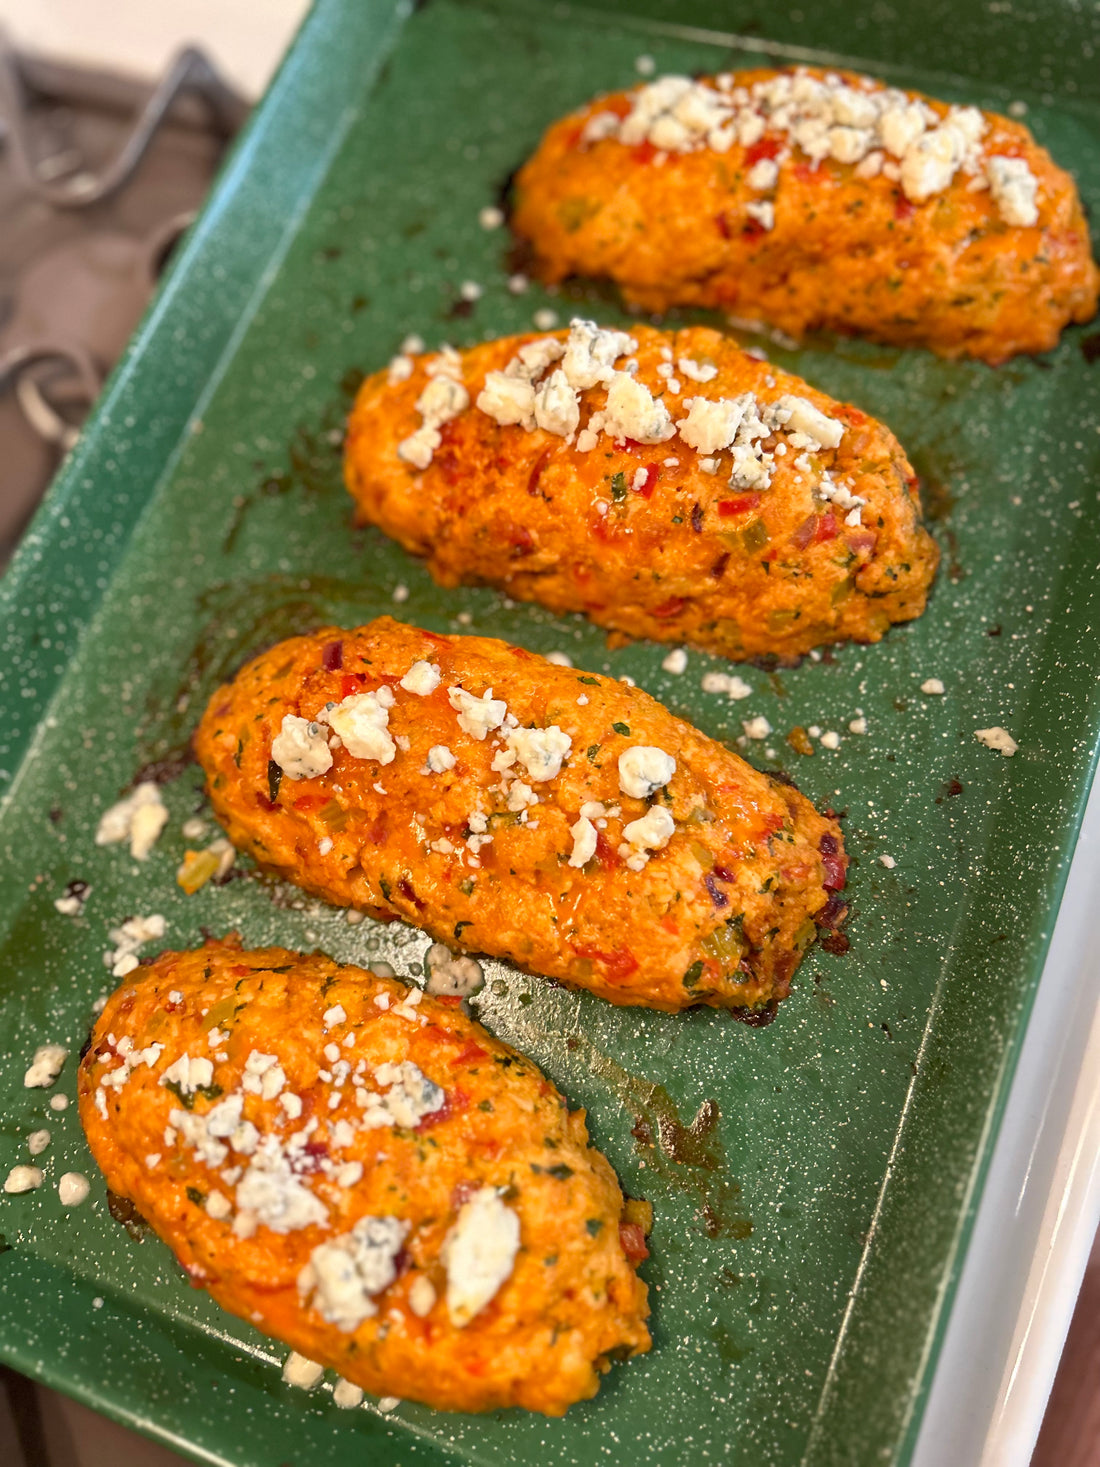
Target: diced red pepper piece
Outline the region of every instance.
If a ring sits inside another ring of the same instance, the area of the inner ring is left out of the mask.
[[[633,149],[633,159],[641,165],[650,164],[659,150],[647,139]]]
[[[306,812],[318,809],[327,804],[332,796],[325,794],[306,794],[296,798],[293,802],[293,808]]]
[[[817,514],[810,514],[791,535],[791,542],[799,549],[805,549],[814,537],[817,525]]]
[[[468,1040],[461,1050],[449,1060],[449,1066],[453,1067],[486,1057],[487,1051],[473,1040]]]
[[[845,534],[846,542],[855,554],[859,554],[864,550],[872,552],[877,542],[877,532],[868,530],[853,530]]]
[[[578,956],[599,964],[604,970],[605,976],[609,982],[623,982],[633,974],[640,967],[638,961],[628,949],[622,948],[609,952],[590,947],[575,947]]]
[[[351,673],[344,675],[341,681],[341,700],[356,694],[361,690],[364,679],[362,674]]]
[[[619,1236],[627,1261],[635,1267],[650,1256],[643,1229],[639,1224],[623,1222],[619,1224]]]
[[[824,543],[837,537],[839,530],[835,517],[830,511],[820,516],[813,537],[814,543]]]
[[[662,619],[668,619],[677,615],[687,604],[686,599],[681,597],[673,597],[654,609],[652,613],[655,617]]]
[[[750,168],[759,161],[766,159],[775,159],[780,150],[781,141],[778,137],[765,135],[746,149],[743,162],[746,169]]]
[[[760,502],[762,495],[758,493],[752,492],[719,502],[718,507],[719,516],[730,517],[745,513],[755,508]]]
[[[844,889],[846,883],[846,873],[847,861],[844,855],[837,854],[822,854],[822,864],[824,868],[823,887],[831,891]]]
[[[322,667],[328,671],[338,670],[342,667],[343,659],[343,643],[341,639],[324,644],[322,648]]]
[[[895,193],[894,214],[896,220],[905,221],[912,217],[915,212],[915,207],[905,195],[900,190]]]

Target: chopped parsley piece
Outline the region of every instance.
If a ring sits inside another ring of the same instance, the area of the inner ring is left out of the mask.
[[[615,722],[612,726],[614,731],[625,737],[631,737],[631,729],[629,725],[622,722]]]
[[[628,491],[625,476],[621,471],[612,477],[611,486],[612,498],[616,501],[620,501],[625,498]]]
[[[594,1238],[598,1236],[604,1226],[602,1220],[593,1218],[588,1218],[585,1225],[589,1235]]]

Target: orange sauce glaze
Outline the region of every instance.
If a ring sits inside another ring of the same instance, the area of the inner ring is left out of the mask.
[[[939,555],[922,525],[916,476],[895,436],[876,420],[743,351],[720,333],[700,327],[664,333],[637,325],[638,379],[660,398],[668,385],[657,372],[663,347],[718,371],[704,386],[682,377],[679,397],[663,396],[674,420],[685,415],[684,400],[700,395],[712,400],[752,391],[762,404],[797,395],[845,425],[839,446],[812,454],[813,473],[798,467],[796,449],[776,458],[771,487],[755,494],[730,486],[730,453],[717,453],[714,474],[700,468],[700,455],[678,437],[650,446],[600,435],[597,447],[583,453],[560,436],[515,425],[501,426],[474,406],[489,371],[502,369],[534,334],[501,339],[462,353],[462,376],[472,404],[442,429],[442,443],[424,472],[401,461],[397,445],[421,425],[415,404],[427,381],[431,354],[419,357],[409,380],[391,385],[384,370],[364,382],[347,426],[345,474],[360,520],[375,523],[412,552],[427,556],[431,573],[441,584],[486,583],[560,611],[579,611],[620,635],[686,643],[734,659],[769,657],[792,663],[812,648],[842,641],[877,642],[891,624],[921,615]],[[866,502],[859,527],[813,493],[822,469]],[[588,414],[602,410],[607,392],[600,386],[580,394]]]
[[[840,830],[796,790],[767,776],[672,714],[645,692],[612,679],[565,668],[491,638],[437,636],[384,618],[357,630],[326,629],[281,643],[251,661],[212,698],[194,739],[214,810],[234,844],[267,868],[329,902],[409,922],[451,947],[495,956],[616,1002],[674,1012],[698,1004],[755,1011],[781,1000],[822,915],[834,926],[846,867]],[[313,720],[328,703],[385,686],[394,692],[388,727],[399,748],[387,765],[336,749],[330,770],[310,779],[269,781],[272,742],[288,713]],[[500,746],[492,735],[481,742],[460,728],[446,689],[457,684],[479,697],[490,688],[525,728],[557,725],[573,740],[558,776],[532,786],[539,796],[525,823],[507,805],[491,763]],[[618,757],[635,744],[662,749],[677,761],[672,779],[650,802],[621,793]],[[668,809],[676,824],[670,841],[638,872],[620,856],[624,825],[645,816],[648,802]],[[582,869],[568,865],[581,805],[596,800],[609,810],[593,857]],[[442,681],[428,697],[408,692],[398,683],[418,659],[438,665]],[[490,841],[470,860],[470,813],[484,810]],[[437,744],[451,749],[457,763],[445,773],[426,773],[428,749]]]
[[[773,326],[796,338],[818,328],[861,334],[886,343],[925,346],[946,357],[971,356],[996,364],[1015,354],[1049,351],[1067,323],[1088,321],[1095,313],[1100,275],[1091,257],[1088,228],[1074,182],[1021,123],[987,112],[984,153],[1024,159],[1039,183],[1039,221],[1033,226],[1013,226],[1002,220],[989,190],[972,191],[961,172],[945,190],[915,205],[889,177],[858,178],[853,166],[828,159],[816,166],[796,147],[780,169],[773,230],[764,231],[746,211],[763,196],[744,181],[754,162],[777,151],[780,133],[769,133],[752,148],[660,154],[649,144],[630,148],[612,137],[587,145],[580,140],[585,122],[599,112],[629,112],[631,92],[603,96],[552,125],[518,176],[513,228],[533,249],[539,273],[550,282],[572,275],[607,277],[619,283],[627,302],[658,313],[676,304],[716,308],[740,319]],[[757,69],[735,75],[735,85],[749,87],[781,73]],[[948,105],[913,92],[942,117]],[[864,80],[851,72],[838,74],[853,86]]]
[[[79,1072],[79,1112],[95,1158],[112,1190],[131,1201],[174,1253],[196,1287],[206,1288],[223,1307],[375,1395],[397,1395],[447,1410],[480,1411],[511,1405],[559,1416],[573,1402],[595,1395],[610,1353],[648,1351],[646,1289],[634,1269],[647,1252],[638,1224],[623,1222],[624,1200],[608,1161],[588,1143],[585,1121],[530,1062],[493,1038],[456,1005],[426,997],[408,1014],[398,1008],[410,991],[402,984],[316,954],[307,957],[278,948],[248,951],[217,942],[195,952],[164,953],[123,981],[100,1016]],[[325,1220],[283,1232],[261,1223],[248,1238],[236,1235],[233,1193],[221,1172],[249,1160],[234,1153],[213,1169],[180,1139],[164,1140],[181,1099],[162,1083],[163,1072],[183,1054],[212,1058],[214,1091],[189,1096],[195,1117],[240,1089],[246,1060],[253,1051],[275,1056],[302,1111],[290,1120],[279,1099],[245,1093],[243,1115],[264,1136],[285,1140],[315,1119],[302,1180],[328,1212]],[[396,1263],[397,1278],[375,1298],[376,1313],[349,1330],[327,1321],[297,1283],[314,1247],[339,1237],[367,1216],[397,1217],[411,1225]],[[497,1188],[520,1221],[520,1244],[510,1275],[471,1322],[457,1328],[448,1312],[441,1247],[463,1201],[481,1187]],[[350,1065],[412,1062],[445,1093],[444,1105],[413,1129],[357,1128],[342,1145],[334,1128],[361,1119],[351,1084],[335,1085],[324,1047],[334,1042]],[[95,1102],[100,1079],[120,1067],[119,1044],[164,1046],[154,1065],[137,1065],[124,1085],[104,1088],[106,1119]],[[362,1179],[343,1187],[321,1165],[361,1163]],[[410,1292],[427,1278],[435,1299],[425,1314],[410,1307]],[[231,1202],[226,1216],[210,1216],[205,1202],[214,1191]],[[324,1022],[339,1007],[346,1018]]]

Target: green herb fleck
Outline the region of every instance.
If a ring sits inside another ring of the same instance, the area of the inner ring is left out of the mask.
[[[697,984],[703,973],[704,965],[703,960],[696,960],[688,969],[684,975],[683,980],[683,986],[689,989],[693,987]]]
[[[269,759],[267,772],[269,792],[269,800],[273,804],[277,801],[283,773],[282,769],[274,759]],[[237,761],[239,767],[239,757]]]
[[[594,1238],[598,1236],[603,1227],[603,1221],[600,1219],[591,1218],[586,1220],[586,1228],[589,1235]]]
[[[622,722],[615,722],[612,726],[614,731],[625,737],[631,737],[631,730],[629,725]]]
[[[583,684],[597,686],[599,685],[599,679],[595,677],[585,675],[578,678],[578,681]]]
[[[612,498],[616,501],[620,501],[625,498],[628,491],[625,476],[621,471],[612,476],[611,485]]]
[[[572,1168],[562,1162],[546,1169],[547,1174],[558,1180],[566,1180],[574,1174]]]
[[[197,1206],[203,1207],[205,1201],[205,1194],[197,1188],[189,1185],[186,1189],[186,1196]]]

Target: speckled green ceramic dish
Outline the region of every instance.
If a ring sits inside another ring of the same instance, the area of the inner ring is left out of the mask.
[[[26,1156],[26,1133],[49,1125],[42,1190],[0,1200],[3,1359],[205,1460],[255,1467],[284,1463],[673,1464],[867,1464],[906,1460],[1069,859],[1099,731],[1100,383],[1096,327],[1070,332],[1055,353],[995,370],[846,342],[820,341],[774,358],[891,423],[922,473],[945,564],[926,616],[871,649],[850,648],[774,677],[749,669],[752,698],[735,704],[700,690],[707,657],[672,677],[651,644],[610,653],[594,629],[482,591],[441,592],[414,562],[373,532],[353,532],[339,472],[340,423],[358,373],[382,365],[408,331],[461,344],[525,327],[539,307],[623,319],[612,298],[508,293],[507,239],[477,221],[550,120],[598,90],[628,82],[643,51],[663,70],[707,70],[791,55],[870,69],[952,99],[1001,108],[1023,100],[1035,130],[1100,209],[1100,14],[1053,2],[1034,15],[946,0],[900,9],[827,3],[789,12],[718,3],[638,1],[612,15],[541,4],[322,0],[249,130],[2,588],[0,888],[1,1172]],[[764,714],[776,732],[748,753],[846,814],[854,907],[849,954],[812,953],[772,1027],[754,1031],[711,1011],[678,1018],[609,1008],[494,965],[478,1013],[494,1032],[528,1052],[578,1104],[631,1193],[652,1198],[653,1353],[614,1370],[599,1397],[553,1422],[512,1413],[477,1420],[415,1408],[336,1410],[327,1389],[308,1396],[280,1383],[280,1350],[194,1292],[156,1239],[135,1242],[111,1220],[72,1108],[57,1114],[21,1078],[35,1045],[51,1039],[74,1048],[56,1089],[72,1095],[75,1055],[106,977],[108,931],[129,914],[163,913],[171,945],[197,944],[205,929],[414,967],[424,939],[294,900],[249,876],[186,898],[175,884],[183,820],[200,806],[198,771],[183,762],[188,733],[212,685],[260,645],[326,620],[360,622],[390,610],[402,585],[401,615],[436,630],[467,626],[634,679],[715,737],[736,738],[743,717]],[[153,761],[173,817],[148,863],[92,843],[97,814]],[[783,735],[811,724],[840,733],[839,750],[795,755]],[[90,1204],[65,1212],[55,1182],[69,1168],[94,1177]],[[1011,760],[979,745],[974,729],[1005,725],[1021,746]],[[81,917],[60,916],[53,903],[75,877],[93,886]],[[485,286],[473,310],[457,305],[464,280]]]

